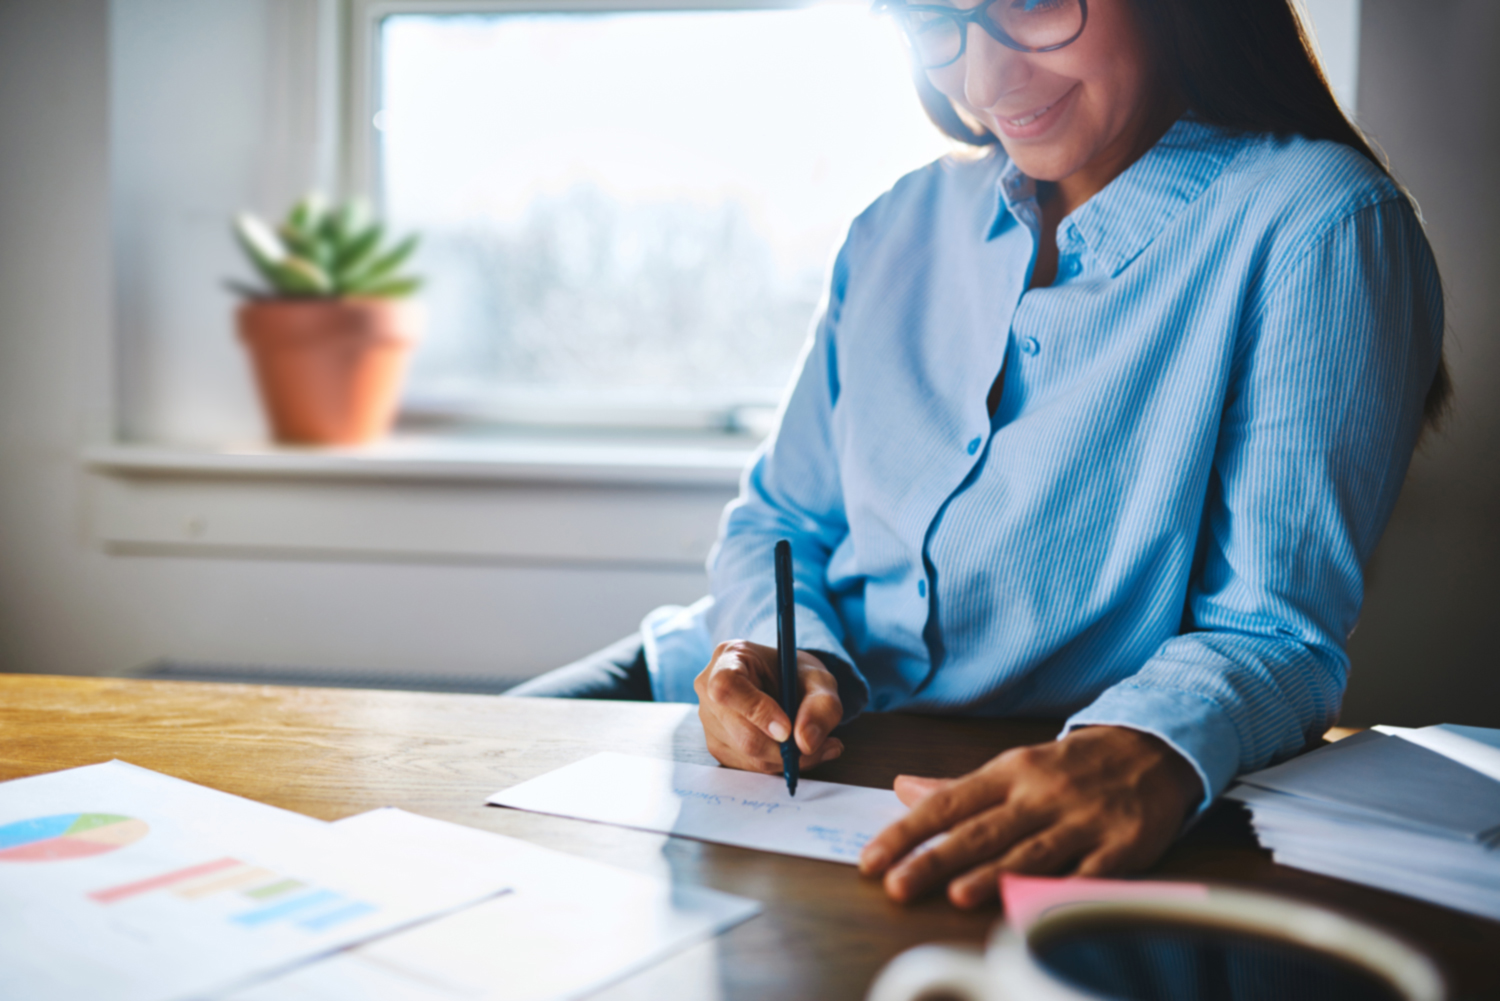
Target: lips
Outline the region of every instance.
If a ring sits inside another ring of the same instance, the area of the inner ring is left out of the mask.
[[[1074,86],[1050,103],[1033,108],[1017,116],[1002,115],[991,111],[992,118],[999,130],[1007,137],[1020,140],[1038,138],[1047,133],[1064,112],[1078,88]]]
[[[1054,106],[1058,102],[1053,103],[1032,111],[1025,115],[1018,118],[1009,118],[1005,120],[1014,127],[1024,127],[1039,118]]]

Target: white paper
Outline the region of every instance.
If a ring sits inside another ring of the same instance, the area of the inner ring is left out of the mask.
[[[1500,781],[1500,747],[1482,738],[1487,737],[1493,742],[1496,732],[1467,727],[1455,728],[1448,725],[1436,725],[1415,729],[1379,724],[1372,729],[1415,743],[1481,773],[1494,780]]]
[[[504,879],[514,892],[425,925],[356,948],[234,995],[224,1001],[452,1001],[459,998],[535,1001],[581,997],[759,912],[756,902],[702,888],[673,886],[667,882],[490,833],[389,809],[351,817],[333,826],[369,844],[401,844],[408,851],[442,855],[490,878]]]
[[[781,777],[729,769],[610,753],[596,755],[495,794],[487,802],[528,811],[575,818],[766,851],[850,864],[856,863],[861,849],[876,833],[908,812],[893,792],[812,780],[801,781],[793,798]]]
[[[117,761],[0,783],[0,992],[5,998],[152,1001],[200,996],[492,896],[506,888],[502,881],[441,860],[417,873],[392,864],[389,854],[318,821]],[[57,830],[66,821],[78,834]]]
[[[1496,789],[1486,766],[1486,742],[1494,732],[1470,728],[1430,727],[1419,730],[1381,726],[1264,772],[1248,775],[1224,795],[1249,806],[1258,842],[1272,850],[1276,862],[1412,896],[1500,920],[1500,850],[1495,849]]]

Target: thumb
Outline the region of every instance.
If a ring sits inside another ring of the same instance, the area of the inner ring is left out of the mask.
[[[896,777],[893,789],[901,802],[908,807],[913,807],[932,793],[952,782],[954,780],[904,775]]]

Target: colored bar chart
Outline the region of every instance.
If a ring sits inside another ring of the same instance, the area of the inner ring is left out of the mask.
[[[314,887],[301,880],[285,877],[270,870],[231,858],[221,858],[90,892],[88,897],[98,903],[110,905],[156,891],[169,891],[180,900],[193,901],[233,891],[254,904],[250,909],[233,914],[229,919],[232,924],[245,928],[255,928],[283,921],[295,922],[302,930],[320,932],[375,911],[375,906],[328,889]]]

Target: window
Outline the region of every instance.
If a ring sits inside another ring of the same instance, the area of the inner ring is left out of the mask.
[[[903,174],[951,149],[919,109],[898,35],[863,4],[837,2],[793,9],[551,12],[388,13],[377,22],[372,76],[378,91],[370,118],[375,190],[394,227],[420,229],[429,328],[410,379],[407,409],[413,415],[520,422],[729,428],[756,424],[774,405],[792,370],[821,295],[833,254],[852,218]]]

